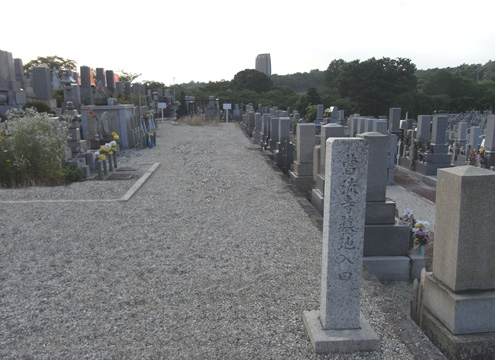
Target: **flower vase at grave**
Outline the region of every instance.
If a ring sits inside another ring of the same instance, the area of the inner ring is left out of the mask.
[[[112,155],[114,166],[114,168],[117,168],[117,160],[116,153],[115,151]]]
[[[423,256],[425,255],[425,245],[419,245],[419,249],[418,250],[420,255]]]
[[[98,173],[98,178],[101,179],[102,177],[102,161],[100,160],[96,160],[96,166]]]
[[[103,165],[104,174],[107,175],[108,175],[107,164],[107,159],[106,159],[102,161]]]
[[[108,154],[107,156],[109,168],[109,171],[112,172],[113,170],[113,166],[112,155],[114,154]]]

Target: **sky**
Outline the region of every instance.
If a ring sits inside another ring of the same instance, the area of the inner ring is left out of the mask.
[[[69,2],[56,0],[22,2],[6,1],[0,7],[2,14],[2,36],[0,42],[0,50],[11,52],[14,58],[21,58],[24,64],[41,56],[58,56],[76,61],[79,66],[142,74],[136,81],[158,81],[168,85],[184,83],[230,80],[240,71],[254,68],[256,56],[262,53],[271,53],[272,74],[284,75],[314,70],[326,70],[331,61],[336,59],[364,61],[373,57],[408,58],[420,69],[455,67],[462,64],[482,64],[495,59],[495,27],[491,18],[495,12],[495,2],[484,0],[460,1],[456,0],[308,0],[303,2],[259,0],[242,1],[234,0],[206,1],[202,0],[146,2],[123,0],[89,0],[82,2]]]

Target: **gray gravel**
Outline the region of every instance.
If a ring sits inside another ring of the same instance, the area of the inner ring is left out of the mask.
[[[314,354],[303,325],[302,311],[319,309],[321,258],[321,234],[280,177],[262,157],[258,148],[245,137],[237,124],[221,124],[217,126],[189,126],[160,123],[156,148],[127,152],[119,160],[119,167],[135,167],[137,176],[157,162],[161,165],[128,202],[118,201],[137,180],[93,181],[62,187],[13,190],[0,190],[0,359],[167,358],[214,359],[414,359],[397,330],[381,307],[384,298],[369,295],[364,286],[362,292],[362,311],[382,340],[380,352],[322,356]],[[406,282],[391,290],[403,288],[402,294],[411,288]]]

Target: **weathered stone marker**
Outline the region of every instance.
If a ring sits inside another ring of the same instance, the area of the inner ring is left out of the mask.
[[[495,172],[472,166],[460,166],[449,169],[442,169],[438,171],[433,269],[433,273],[426,273],[422,278],[420,285],[420,300],[414,317],[431,340],[437,346],[451,359],[495,359],[495,261],[495,243],[493,239],[495,210],[492,199],[495,192]]]
[[[320,353],[342,353],[360,351],[373,351],[379,349],[379,339],[364,317],[360,313],[363,251],[366,203],[368,144],[366,140],[358,138],[329,138],[326,143],[325,192],[323,233],[322,269],[320,310],[304,311],[303,316],[305,325],[315,352]]]

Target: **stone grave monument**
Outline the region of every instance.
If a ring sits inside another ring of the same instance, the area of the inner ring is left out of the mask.
[[[324,207],[322,265],[320,309],[303,312],[303,320],[315,353],[350,353],[360,351],[374,351],[379,349],[379,338],[360,312],[363,250],[367,171],[367,141],[359,138],[331,138],[326,141],[326,178],[325,189],[326,199]]]
[[[315,176],[316,186],[312,191],[311,201],[316,210],[323,216],[325,182],[326,146],[326,140],[331,137],[344,137],[344,127],[337,124],[328,124],[321,126],[321,134],[320,145],[315,146],[315,151],[320,153],[314,157],[314,163],[318,157],[318,166],[314,166],[313,170],[318,172]]]
[[[56,99],[52,98],[52,88],[50,70],[48,67],[42,66],[35,66],[33,70],[33,74],[32,79],[34,94],[36,99],[43,102],[49,106],[52,111],[55,111],[57,107]]]
[[[296,158],[293,164],[293,169],[289,173],[292,182],[303,194],[311,191],[313,183],[313,150],[316,143],[315,139],[316,125],[312,123],[306,124],[298,124],[296,134]]]
[[[278,123],[278,133],[279,137],[276,143],[275,151],[274,155],[276,164],[282,171],[285,175],[287,173],[293,161],[293,145],[290,141],[290,133],[291,119],[288,117],[280,117]]]
[[[415,170],[420,173],[427,176],[436,176],[437,172],[437,169],[450,167],[454,166],[451,162],[452,157],[448,152],[448,142],[446,138],[446,133],[448,122],[448,117],[441,115],[434,115],[432,118],[431,144],[425,148],[424,154],[419,159],[420,155],[418,152],[418,159],[415,165]],[[422,137],[422,134],[418,135]]]
[[[368,174],[366,198],[366,208],[364,244],[364,261],[379,280],[399,280],[406,281],[410,279],[411,273],[411,259],[409,255],[409,240],[410,230],[409,225],[397,224],[395,215],[396,209],[396,203],[386,198],[387,178],[387,171],[389,164],[388,154],[389,148],[389,136],[374,132],[366,132],[356,136],[365,139],[368,143]],[[420,268],[414,275],[419,278]]]
[[[20,87],[20,81],[17,80],[15,67],[14,65],[14,61],[10,52],[0,50],[0,120],[5,117],[8,110],[13,108],[20,109],[26,102],[26,98],[25,94]]]
[[[423,273],[419,285],[415,284],[416,293],[411,311],[412,316],[435,345],[451,359],[495,359],[495,261],[495,243],[493,239],[495,224],[492,220],[495,216],[495,209],[492,199],[495,193],[495,173],[485,169],[467,165],[446,169],[439,169],[437,176],[437,189],[433,262],[433,272]]]

